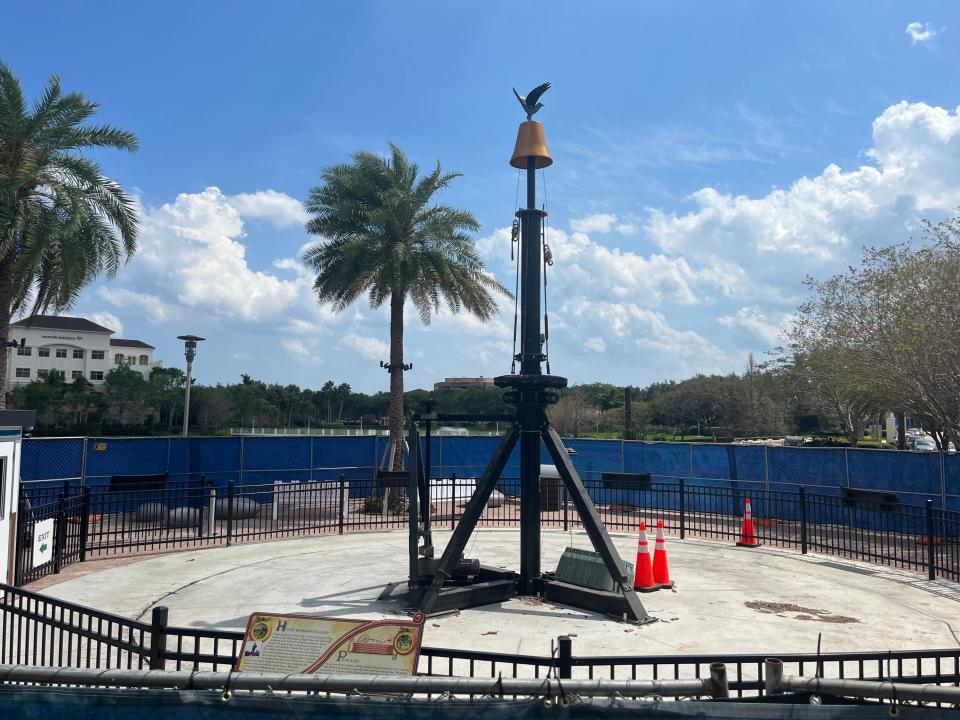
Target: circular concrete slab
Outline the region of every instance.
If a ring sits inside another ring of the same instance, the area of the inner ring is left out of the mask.
[[[872,565],[769,548],[747,549],[717,542],[668,538],[671,572],[677,589],[640,595],[646,609],[660,621],[638,628],[588,613],[526,599],[462,611],[459,615],[428,619],[424,642],[430,646],[540,655],[549,654],[551,638],[571,633],[577,655],[632,655],[814,652],[821,632],[823,652],[957,647],[960,643],[960,585]],[[241,630],[254,610],[350,617],[387,617],[397,613],[397,607],[375,600],[387,582],[405,578],[407,533],[387,532],[300,539],[199,550],[154,557],[78,577],[47,587],[43,593],[133,618],[146,618],[155,604],[168,606],[172,625]],[[517,530],[480,530],[475,533],[466,556],[494,566],[516,567],[519,560]],[[591,548],[583,533],[543,532],[543,569],[554,569],[565,546]],[[613,538],[623,558],[634,559],[637,538],[621,535]],[[437,532],[434,543],[441,549],[450,533]]]

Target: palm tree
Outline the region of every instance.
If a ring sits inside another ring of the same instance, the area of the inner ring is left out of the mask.
[[[325,238],[305,251],[302,262],[317,273],[314,288],[320,301],[331,303],[335,311],[341,311],[366,294],[372,309],[390,303],[390,395],[389,422],[392,470],[403,467],[403,308],[409,298],[425,325],[444,303],[451,312],[467,311],[483,320],[491,318],[499,309],[491,293],[511,294],[485,271],[468,231],[477,231],[479,224],[470,212],[431,202],[434,195],[448,186],[459,173],[444,173],[438,163],[432,173],[419,177],[417,165],[410,162],[399,148],[391,144],[389,159],[367,152],[355,152],[350,163],[329,166],[322,174],[323,185],[311,188],[305,207],[312,217],[305,226],[308,232]]]
[[[138,219],[133,201],[116,182],[104,176],[96,163],[79,153],[84,149],[105,147],[133,151],[138,147],[134,134],[106,125],[85,124],[99,107],[77,92],[62,93],[59,76],[52,76],[39,99],[28,109],[18,78],[0,61],[0,407],[4,407],[10,318],[21,313],[38,314],[52,310],[57,312],[70,308],[84,287],[100,275],[114,276],[124,257],[129,258],[136,250]]]

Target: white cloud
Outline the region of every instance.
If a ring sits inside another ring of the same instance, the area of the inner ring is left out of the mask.
[[[577,219],[571,219],[570,224],[573,231],[579,233],[607,233],[612,229],[617,220],[617,216],[612,213],[600,213],[591,215]]]
[[[584,347],[599,353],[605,352],[606,348],[606,344],[602,338],[598,337],[591,337],[584,341]]]
[[[341,340],[340,344],[352,349],[363,356],[373,360],[388,360],[390,347],[388,343],[382,341],[374,337],[361,335],[352,332],[346,334]]]
[[[725,294],[745,296],[765,295],[768,300],[790,301],[800,289],[800,279],[806,274],[833,272],[858,256],[862,245],[898,242],[907,239],[922,217],[938,218],[952,212],[960,202],[960,113],[920,103],[901,102],[886,109],[873,123],[873,146],[866,154],[877,163],[846,172],[832,163],[817,176],[801,178],[786,189],[776,189],[759,198],[726,194],[704,187],[690,196],[697,208],[686,214],[674,214],[652,209],[644,230],[669,255],[682,255],[695,268],[721,268],[730,282]]]
[[[179,195],[173,203],[144,211],[141,235],[141,248],[137,257],[137,267],[151,275],[151,279],[174,295],[177,303],[193,310],[205,310],[216,316],[259,323],[283,315],[309,289],[300,278],[290,280],[250,268],[246,258],[246,247],[240,240],[243,236],[243,220],[233,201],[214,186],[199,193]],[[240,206],[250,211],[252,199],[265,193],[243,196]],[[270,204],[279,206],[279,201],[271,195]]]
[[[612,248],[592,240],[587,234],[578,232],[569,234],[561,229],[548,227],[546,236],[557,268],[548,270],[549,293],[553,296],[567,297],[572,295],[594,297],[603,297],[615,300],[628,299],[643,305],[656,306],[666,301],[682,304],[695,304],[699,302],[694,287],[700,278],[684,258],[655,254],[645,257],[632,251]],[[491,235],[481,239],[476,244],[483,255],[490,256],[503,263],[509,263],[510,241],[510,228],[500,228]]]
[[[170,308],[162,299],[155,295],[135,292],[125,288],[106,285],[97,290],[98,295],[116,307],[135,309],[143,313],[151,323],[162,323],[170,318]]]
[[[310,356],[312,353],[310,349],[299,339],[283,338],[281,342],[282,347],[289,353],[295,355]]]
[[[93,322],[109,329],[113,330],[115,334],[122,337],[124,328],[123,324],[119,318],[114,314],[108,311],[101,311],[90,314],[90,320]]]
[[[613,303],[578,299],[564,304],[561,309],[571,329],[581,337],[601,330],[605,336],[600,339],[606,349],[629,355],[647,367],[660,367],[673,378],[688,374],[717,372],[728,366],[728,359],[723,351],[704,337],[693,331],[674,329],[663,314],[639,306],[633,303]]]
[[[777,344],[784,329],[791,316],[784,315],[780,324],[772,323],[763,311],[757,306],[740,307],[734,315],[726,315],[718,317],[717,320],[720,324],[732,329],[743,329],[764,342],[767,347],[771,347]]]
[[[911,44],[915,45],[919,43],[925,43],[933,39],[939,33],[931,27],[929,23],[923,23],[914,21],[909,23],[906,27],[905,32],[911,39]]]
[[[227,201],[242,217],[268,221],[278,228],[305,224],[309,217],[301,202],[283,193],[272,190],[265,190],[252,193],[243,193],[227,197]]]
[[[630,221],[618,222],[618,216],[613,213],[598,213],[579,218],[570,220],[570,227],[574,232],[587,234],[592,233],[605,234],[613,230],[623,235],[633,235],[637,229],[636,225]]]

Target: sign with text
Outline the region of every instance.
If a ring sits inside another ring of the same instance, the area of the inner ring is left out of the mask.
[[[356,620],[281,614],[253,613],[248,620],[242,651],[235,667],[239,671],[262,672],[412,676],[416,671],[422,640],[424,617],[420,612],[411,620]]]
[[[34,529],[32,565],[35,568],[52,561],[53,557],[53,545],[55,522],[53,518],[37,521],[34,525]]]

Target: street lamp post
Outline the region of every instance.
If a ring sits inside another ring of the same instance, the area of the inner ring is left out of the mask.
[[[206,339],[193,335],[178,336],[177,338],[184,341],[186,362],[186,382],[182,434],[183,438],[188,436],[190,400],[192,373],[192,363],[196,355],[197,343]]]

